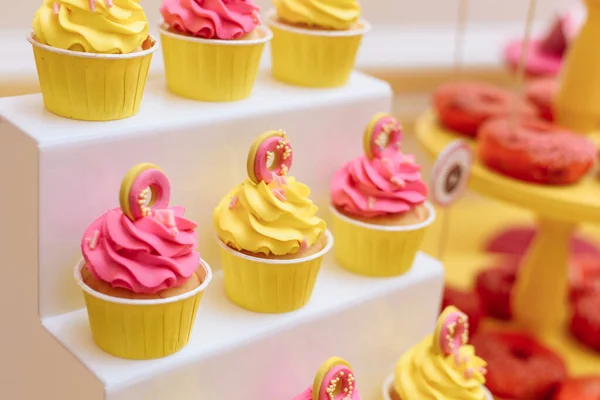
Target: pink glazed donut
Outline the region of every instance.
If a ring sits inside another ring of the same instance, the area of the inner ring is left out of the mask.
[[[354,374],[349,363],[338,357],[332,357],[322,364],[315,377],[313,385],[292,400],[360,400],[361,396],[356,386]]]
[[[247,170],[248,176],[255,184],[263,181],[268,184],[277,176],[286,176],[291,168],[293,155],[291,146],[284,131],[269,131],[259,136],[253,143],[249,151],[247,162]]]
[[[386,113],[378,113],[370,121],[364,133],[363,140],[363,145],[365,153],[368,159],[380,158],[386,150],[400,151],[403,135],[401,126],[397,120],[392,116]]]
[[[467,315],[457,309],[457,308],[451,306],[446,308],[440,317],[440,322],[436,328],[434,343],[434,347],[437,344],[444,355],[458,354],[459,348],[462,346],[467,344],[469,340],[469,327]]]
[[[135,166],[129,170],[122,182],[120,192],[120,205],[124,214],[134,221],[144,217],[150,216],[153,210],[162,209],[167,209],[170,199],[170,183],[167,177],[158,166],[148,163],[143,163]]]

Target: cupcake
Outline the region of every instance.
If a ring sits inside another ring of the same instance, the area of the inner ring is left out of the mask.
[[[303,307],[310,300],[323,257],[333,246],[333,238],[326,228],[326,223],[316,215],[318,209],[309,198],[310,189],[292,177],[287,175],[291,167],[293,158],[292,147],[283,131],[269,131],[259,136],[254,142],[249,152],[247,163],[248,178],[229,192],[216,207],[213,220],[221,250],[226,293],[230,300],[245,309],[265,313],[284,313]]]
[[[292,400],[360,400],[361,396],[356,386],[356,382],[354,373],[349,363],[338,357],[332,357],[322,364],[317,373],[314,380],[313,385],[297,396]]]
[[[159,47],[148,33],[148,22],[138,0],[46,0],[36,13],[33,22],[33,32],[27,37],[33,48],[44,105],[49,111],[64,117],[81,120],[102,121],[121,119],[136,114],[140,106],[152,54]]]
[[[272,37],[270,30],[261,24],[258,7],[250,0],[206,0],[202,1],[180,0],[164,0],[160,9],[163,19],[160,29],[167,84],[170,91],[180,96],[202,101],[224,102],[244,99],[250,95],[254,84],[264,46]]]
[[[188,342],[202,294],[212,278],[210,266],[201,259],[196,249],[197,245],[196,223],[184,217],[184,207],[169,207],[170,187],[168,179],[156,165],[146,163],[137,165],[131,169],[123,180],[120,193],[120,207],[108,211],[95,220],[85,231],[81,244],[83,258],[75,268],[75,279],[83,291],[94,341],[101,349],[115,356],[131,359],[150,359],[167,356],[182,349]]]
[[[434,208],[426,201],[428,189],[421,177],[420,168],[412,155],[406,155],[401,152],[402,132],[400,124],[391,116],[381,112],[375,116],[368,125],[364,135],[364,155],[350,161],[334,174],[331,184],[331,209],[333,216],[333,231],[336,238],[335,256],[341,266],[355,273],[370,276],[385,277],[401,275],[409,270],[423,241],[426,230],[436,218]]]
[[[300,86],[325,88],[342,86],[346,84],[354,67],[356,56],[363,36],[371,28],[368,23],[360,19],[361,11],[359,3],[355,0],[273,0],[276,9],[269,14],[268,23],[273,30],[274,36],[271,48],[273,75],[281,81]]]
[[[435,332],[407,351],[397,363],[394,374],[390,376],[384,385],[383,394],[385,400],[417,400],[426,399],[453,400],[457,399],[466,400],[493,400],[492,396],[485,386],[486,362],[480,358],[476,356],[474,347],[468,344],[469,336],[468,316],[453,306],[449,306],[443,311],[438,320]]]

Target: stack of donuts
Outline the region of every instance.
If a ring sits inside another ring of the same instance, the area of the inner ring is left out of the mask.
[[[448,129],[477,141],[478,155],[480,161],[490,169],[515,179],[538,184],[553,185],[568,185],[577,183],[594,165],[597,152],[594,143],[582,135],[557,126],[553,122],[552,102],[557,86],[554,80],[531,81],[523,97],[518,96],[507,90],[486,83],[458,82],[444,84],[435,91],[433,101],[440,123]]]

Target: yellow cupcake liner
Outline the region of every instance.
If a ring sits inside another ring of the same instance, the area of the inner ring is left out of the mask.
[[[203,259],[200,263],[199,277],[204,278],[201,285],[189,292],[169,298],[148,300],[138,299],[126,299],[109,296],[95,291],[84,283],[80,273],[86,262],[82,259],[75,268],[75,280],[83,291],[89,319],[89,323],[95,343],[104,351],[115,356],[127,359],[146,360],[164,357],[177,352],[186,346],[193,328],[198,308],[204,291],[212,279],[212,273],[210,267]]]
[[[105,121],[121,119],[132,116],[138,112],[143,95],[147,76],[153,52],[158,49],[158,44],[151,38],[153,44],[150,49],[128,54],[98,54],[73,51],[56,48],[37,42],[32,32],[26,39],[32,44],[44,105],[50,112],[66,118],[91,121]]]
[[[388,375],[385,380],[382,387],[382,400],[392,400],[391,391],[394,385],[394,372],[393,374]],[[485,394],[485,400],[495,400],[492,394],[487,387],[483,386],[483,390]]]
[[[370,224],[354,220],[342,214],[332,206],[330,207],[333,217],[332,223],[336,244],[334,251],[337,262],[345,269],[358,274],[375,277],[389,277],[401,275],[410,270],[416,255],[422,245],[427,228],[435,221],[436,212],[432,205],[427,202],[425,205],[429,213],[428,218],[419,224],[403,226],[387,226]]]
[[[240,100],[250,96],[259,69],[261,56],[265,45],[273,36],[271,32],[267,27],[261,26],[257,27],[259,38],[248,40],[222,40],[197,38],[171,32],[162,24],[159,28],[163,53],[167,86],[170,91],[179,96],[201,101],[220,102],[227,102]]]
[[[324,249],[317,253],[303,258],[288,260],[275,260],[265,259],[249,256],[230,248],[217,238],[221,251],[221,257],[224,274],[225,291],[229,299],[239,306],[248,310],[263,313],[285,313],[301,308],[307,304],[311,297],[321,265],[323,257],[333,247],[333,238],[330,232],[326,230],[327,243]]]
[[[289,25],[278,21],[272,14],[267,21],[273,32],[273,39],[271,45],[272,69],[275,78],[284,82],[299,86],[321,88],[341,87],[347,83],[354,68],[357,53],[364,35],[370,29],[370,25],[365,21],[360,22],[361,28],[342,31],[333,31],[301,28]]]

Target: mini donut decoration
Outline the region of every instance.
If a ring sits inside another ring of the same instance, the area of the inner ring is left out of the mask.
[[[120,204],[122,212],[133,221],[137,220],[141,218],[151,216],[153,210],[167,209],[170,199],[170,183],[167,177],[159,167],[153,164],[147,163],[142,163],[135,166],[129,170],[122,182],[120,190]]]
[[[263,181],[268,184],[274,180],[277,176],[285,177],[291,168],[293,156],[292,148],[285,132],[281,130],[265,132],[254,141],[249,151],[247,162],[247,171],[249,179],[255,183]]]
[[[449,306],[443,311],[438,320],[433,345],[436,350],[446,356],[451,355],[458,355],[460,347],[467,344],[469,340],[469,327],[467,315],[462,312],[455,307]]]
[[[366,156],[370,159],[379,158],[383,155],[384,151],[390,149],[396,151],[400,151],[403,136],[401,124],[393,117],[386,113],[378,113],[370,121],[364,133],[363,140],[363,145]]]
[[[332,357],[325,362],[319,369],[314,381],[312,395],[312,400],[360,400],[360,395],[356,387],[354,374],[349,363],[338,357]]]

